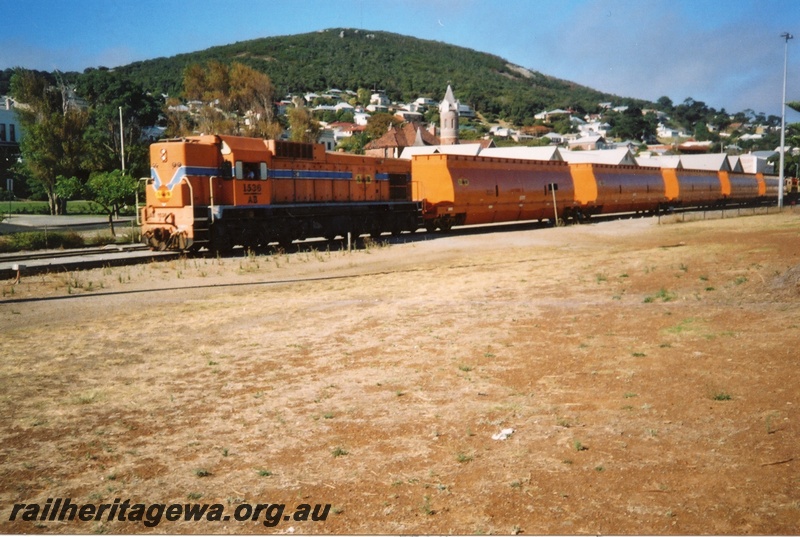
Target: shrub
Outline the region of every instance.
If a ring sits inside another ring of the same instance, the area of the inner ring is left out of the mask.
[[[43,249],[76,248],[84,247],[85,243],[83,237],[74,231],[54,232],[35,231],[11,234],[6,236],[0,237],[0,252],[11,252]]]

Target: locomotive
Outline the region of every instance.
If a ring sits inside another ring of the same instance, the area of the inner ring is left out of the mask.
[[[140,212],[143,241],[155,250],[194,250],[204,247],[222,252],[235,246],[256,247],[277,243],[285,247],[294,241],[316,236],[334,240],[337,236],[413,232],[419,229],[448,231],[452,226],[533,220],[585,220],[593,215],[632,212],[657,213],[674,208],[712,207],[766,202],[777,197],[778,179],[757,174],[533,160],[438,153],[413,156],[412,160],[370,157],[326,151],[323,145],[219,135],[205,135],[156,142],[150,146],[151,176],[147,181],[146,201]]]
[[[238,245],[256,247],[275,242],[284,246],[310,236],[321,236],[331,239],[351,233],[356,237],[364,233],[375,235],[415,230],[422,226],[420,204],[411,200],[409,162],[326,152],[323,145],[229,136],[205,135],[155,143],[150,146],[151,176],[147,181],[146,203],[141,212],[143,241],[154,249],[196,250],[202,247],[224,251]]]

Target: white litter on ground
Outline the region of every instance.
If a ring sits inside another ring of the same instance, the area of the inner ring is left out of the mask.
[[[492,439],[495,440],[505,440],[512,435],[515,431],[513,428],[508,428],[500,431],[499,433],[492,435]]]

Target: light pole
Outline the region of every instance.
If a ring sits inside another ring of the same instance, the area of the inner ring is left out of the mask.
[[[120,133],[121,155],[121,167],[124,176],[125,170],[124,142],[123,120],[122,115],[122,105],[119,108]]]
[[[788,41],[794,37],[791,33],[785,32],[780,36],[785,39],[784,67],[783,80],[783,92],[781,114],[780,158],[779,163],[780,170],[779,175],[778,202],[778,207],[780,211],[783,206],[783,197],[785,184],[784,173],[785,151],[785,121],[786,99],[787,58],[788,56]]]

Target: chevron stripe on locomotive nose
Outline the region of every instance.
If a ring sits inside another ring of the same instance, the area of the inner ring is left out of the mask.
[[[182,166],[176,169],[170,181],[166,184],[166,188],[171,191],[181,181],[184,176],[204,176],[208,177],[218,175],[220,173],[219,168],[213,167],[187,166]],[[151,177],[153,180],[153,186],[156,191],[163,185],[162,181],[156,169],[151,167]]]

